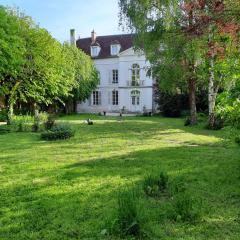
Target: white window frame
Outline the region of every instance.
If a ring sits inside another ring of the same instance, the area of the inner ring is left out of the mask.
[[[119,105],[119,94],[118,90],[113,90],[112,93],[112,105],[116,105],[115,106]]]
[[[132,90],[131,93],[131,104],[135,106],[138,105],[140,105],[140,91],[138,90]]]
[[[93,91],[92,98],[92,105],[99,106],[97,105],[101,105],[101,92],[99,91]]]
[[[119,44],[112,44],[111,47],[111,55],[114,56],[118,55],[119,51]]]
[[[119,78],[119,73],[118,69],[113,69],[112,72],[112,84],[118,84]]]
[[[139,86],[140,84],[140,65],[137,63],[136,63],[132,65],[132,69],[131,70],[132,74],[131,79],[131,86]]]
[[[91,56],[93,57],[97,57],[99,54],[99,50],[100,50],[98,46],[91,46]]]

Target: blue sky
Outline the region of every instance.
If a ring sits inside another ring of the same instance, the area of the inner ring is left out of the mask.
[[[26,14],[31,16],[40,26],[45,28],[56,38],[62,42],[69,39],[69,30],[72,28],[76,29],[76,36],[81,38],[85,37],[89,37],[92,30],[94,28],[98,35],[107,35],[120,33],[122,32],[118,25],[118,0],[0,0],[0,5],[17,6]]]

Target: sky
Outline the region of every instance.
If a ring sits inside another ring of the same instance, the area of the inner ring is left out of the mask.
[[[117,34],[122,32],[118,25],[118,0],[0,0],[0,5],[13,7],[17,7],[27,15],[31,16],[35,22],[40,24],[41,27],[45,28],[57,39],[62,42],[68,40],[70,34],[69,32],[72,28],[76,30],[76,37],[79,38],[90,37],[93,28],[98,35],[108,35]]]

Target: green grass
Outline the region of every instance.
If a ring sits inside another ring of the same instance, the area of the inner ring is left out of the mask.
[[[192,127],[183,127],[183,119],[171,119],[156,117],[130,117],[120,121],[113,117],[90,116],[94,121],[94,126],[88,126],[82,122],[89,116],[85,115],[79,116],[61,117],[59,121],[67,121],[73,124],[76,129],[76,136],[68,141],[47,142],[40,140],[40,135],[35,133],[12,133],[0,136],[0,240],[14,240],[31,239],[37,240],[92,239],[121,239],[116,236],[101,236],[100,232],[113,222],[116,213],[118,192],[127,186],[136,185],[144,181],[145,176],[151,173],[165,172],[173,179],[178,176],[184,178],[188,189],[191,194],[202,199],[204,208],[203,216],[201,221],[193,224],[180,222],[177,223],[162,219],[162,210],[161,203],[152,199],[142,197],[142,203],[144,211],[144,228],[148,233],[148,239],[182,239],[186,240],[219,239],[240,239],[240,148],[234,143],[227,140],[228,130],[214,131],[205,130],[202,126]]]

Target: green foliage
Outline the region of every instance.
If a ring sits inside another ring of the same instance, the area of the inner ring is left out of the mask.
[[[70,44],[65,43],[63,46],[64,51],[68,54],[68,59],[72,65],[74,74],[75,82],[75,84],[70,96],[69,96],[68,100],[72,98],[76,101],[80,101],[81,102],[87,99],[90,95],[92,91],[96,88],[99,83],[99,78],[98,73],[93,62],[89,56],[82,52],[82,50],[78,49],[74,46],[68,45]]]
[[[33,132],[37,132],[41,130],[43,130],[43,126],[45,122],[46,122],[48,118],[48,114],[44,112],[38,113],[38,111],[34,117],[34,122],[32,126],[32,130]]]
[[[236,136],[235,138],[235,142],[239,145],[240,145],[240,136]]]
[[[179,117],[181,116],[182,104],[182,95],[180,94],[173,94],[165,92],[161,92],[159,98],[159,102],[160,110],[163,115],[163,116],[170,117]]]
[[[12,117],[11,128],[14,130],[12,131],[22,132],[26,132],[31,131],[31,128],[34,121],[34,118],[32,116],[28,115],[15,115]]]
[[[0,135],[3,135],[11,132],[11,130],[8,126],[2,125],[0,125]]]
[[[223,128],[224,126],[224,121],[219,115],[215,116],[214,123],[214,124],[210,126],[208,123],[207,127],[210,131],[211,130],[219,130]]]
[[[50,141],[63,140],[68,139],[74,136],[75,132],[73,128],[68,124],[58,124],[51,128],[51,130],[44,132],[41,134],[41,138],[44,140]]]
[[[139,236],[141,231],[141,227],[140,218],[139,213],[140,215],[139,202],[139,194],[136,189],[128,188],[125,189],[119,192],[118,197],[118,207],[117,222],[119,226],[120,234],[124,236],[129,235],[135,236]]]
[[[225,122],[227,124],[234,127],[239,128],[240,128],[240,91],[236,90],[237,88],[231,91],[222,93],[219,97],[218,100],[217,108],[216,109],[217,113]]]
[[[0,122],[5,122],[7,119],[7,113],[6,109],[1,109],[0,112]]]
[[[201,201],[196,199],[186,192],[182,192],[182,193],[177,194],[172,197],[172,207],[168,214],[169,214],[170,219],[177,221],[189,222],[193,223],[198,220],[200,219],[202,211],[201,206]]]
[[[41,28],[29,17],[15,9],[8,9],[0,6],[0,49],[1,53],[0,60],[0,96],[4,96],[7,102],[8,122],[10,121],[14,104],[18,101],[26,103],[34,103],[48,105],[54,102],[59,102],[61,103],[71,96],[75,96],[77,100],[81,101],[86,99],[98,83],[98,77],[92,59],[75,47],[61,44],[48,33],[45,29]],[[38,130],[36,123],[33,130]]]
[[[46,131],[47,130],[51,130],[55,125],[56,116],[53,114],[49,114],[46,121],[44,123]]]
[[[168,185],[168,177],[166,173],[161,172],[159,176],[153,175],[149,175],[144,179],[143,186],[144,191],[148,196],[153,197],[157,197],[161,196],[164,192],[166,192]]]

